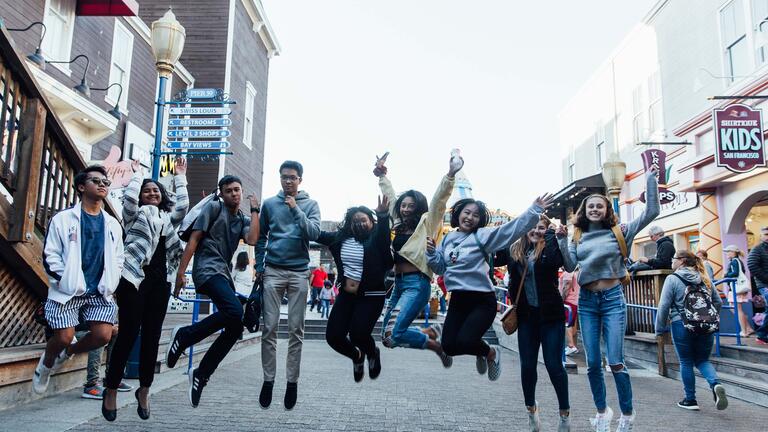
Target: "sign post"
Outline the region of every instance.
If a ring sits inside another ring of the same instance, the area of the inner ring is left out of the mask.
[[[743,173],[751,171],[758,167],[766,167],[766,161],[761,110],[742,104],[733,104],[721,109],[715,109],[713,115],[716,140],[715,158],[717,167],[724,167],[731,171],[738,173]]]

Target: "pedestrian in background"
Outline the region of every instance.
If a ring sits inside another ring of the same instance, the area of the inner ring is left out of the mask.
[[[330,313],[331,306],[331,302],[336,298],[336,295],[331,284],[327,285],[321,290],[320,299],[322,305],[321,318],[328,318]]]
[[[684,326],[683,314],[687,312],[686,301],[694,290],[701,289],[701,295],[709,296],[712,307],[719,313],[722,303],[718,293],[709,279],[701,259],[689,251],[681,250],[675,254],[672,265],[674,273],[665,279],[657,311],[655,326],[656,337],[661,337],[666,330],[668,317],[671,322],[670,327],[673,341],[680,363],[680,372],[684,386],[685,398],[676,404],[681,408],[689,410],[699,410],[696,395],[694,365],[708,382],[713,393],[717,410],[724,410],[728,405],[725,389],[720,383],[715,369],[709,360],[714,342],[714,331],[705,333],[692,331]],[[697,301],[703,305],[707,301]]]
[[[700,259],[701,259],[708,277],[709,277],[710,281],[715,281],[714,273],[714,269],[711,263],[708,259],[708,255],[707,251],[703,250],[698,250],[695,255]]]
[[[732,287],[735,287],[736,295],[736,306],[738,309],[738,316],[739,324],[741,329],[740,334],[741,337],[750,337],[755,333],[749,322],[749,318],[745,312],[743,305],[751,300],[751,289],[749,280],[745,275],[746,268],[741,258],[744,256],[738,247],[734,245],[730,245],[723,249],[729,261],[725,278],[733,278],[737,279],[735,283],[724,284],[724,292],[729,303],[733,301]]]
[[[566,356],[571,356],[580,353],[577,346],[578,320],[578,301],[580,289],[578,282],[578,270],[571,273],[563,271],[560,280],[561,292],[564,304],[570,308],[570,319],[566,324],[566,340],[567,346],[565,350]]]
[[[748,258],[748,267],[752,276],[754,277],[756,286],[764,300],[768,301],[768,226],[761,227],[761,242],[750,251]],[[763,324],[756,330],[758,344],[768,344],[768,320],[764,320]]]
[[[318,266],[318,267],[312,270],[310,277],[310,291],[311,289],[310,298],[310,310],[311,312],[317,305],[319,313],[320,309],[320,299],[319,295],[324,286],[325,281],[328,279],[328,275],[322,266]]]
[[[248,297],[252,291],[254,278],[252,266],[250,264],[250,259],[247,251],[242,251],[237,255],[235,264],[232,272],[232,276],[236,292],[244,297]]]

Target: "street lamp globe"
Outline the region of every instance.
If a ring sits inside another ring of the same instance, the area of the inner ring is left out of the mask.
[[[611,197],[618,197],[620,193],[625,180],[627,168],[626,167],[626,163],[620,159],[617,153],[612,153],[603,165],[602,176],[607,189],[608,195]]]
[[[184,47],[185,37],[185,28],[177,21],[173,12],[169,9],[161,18],[151,24],[151,45],[158,72],[161,76],[170,77],[180,57]]]

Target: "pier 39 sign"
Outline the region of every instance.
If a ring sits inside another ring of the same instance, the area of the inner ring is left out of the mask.
[[[766,167],[765,145],[763,135],[762,111],[742,104],[733,104],[721,109],[715,109],[713,115],[715,125],[716,145],[715,156],[717,166],[724,167],[733,172],[742,173],[748,172],[758,167]]]

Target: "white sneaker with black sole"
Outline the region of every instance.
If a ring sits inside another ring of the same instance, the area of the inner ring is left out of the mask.
[[[36,367],[33,375],[32,386],[35,393],[39,394],[43,394],[47,389],[50,379],[52,368],[47,368],[44,364],[45,353],[43,353],[40,358],[37,367]]]
[[[196,408],[199,404],[203,388],[207,385],[208,379],[201,377],[199,373],[198,368],[194,368],[188,372],[189,382],[189,389],[188,393],[190,402],[192,407]]]
[[[495,357],[493,361],[487,358],[488,376],[490,381],[497,381],[501,374],[501,351],[498,346],[494,346],[490,348],[495,351]]]
[[[713,388],[713,394],[716,407],[719,410],[725,410],[728,406],[728,402],[725,389],[721,384],[716,384]]]

